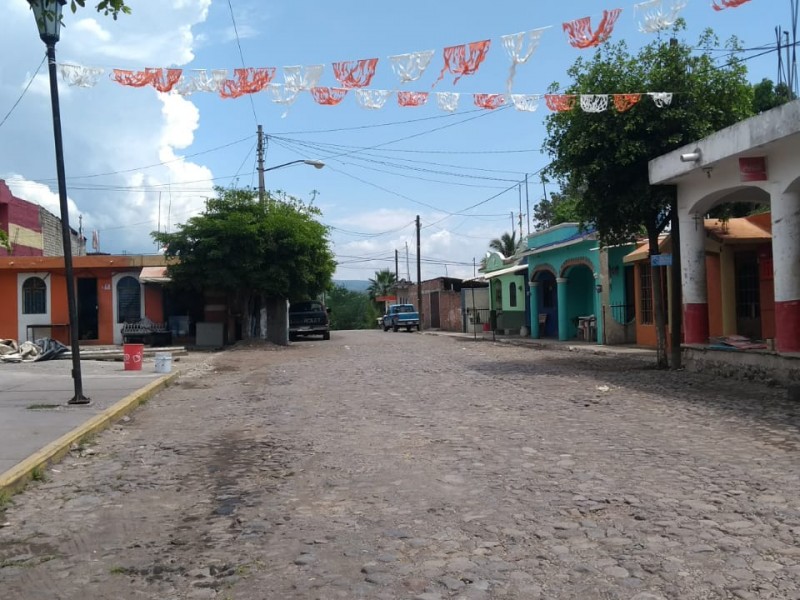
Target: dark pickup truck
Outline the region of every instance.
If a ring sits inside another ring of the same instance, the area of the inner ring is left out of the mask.
[[[329,310],[320,301],[305,301],[292,303],[289,309],[289,338],[292,342],[301,336],[314,335],[321,335],[323,340],[330,340],[330,331]]]

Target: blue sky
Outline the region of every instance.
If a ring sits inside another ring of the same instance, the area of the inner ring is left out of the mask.
[[[493,111],[475,109],[471,93],[503,93],[510,64],[499,37],[550,25],[532,59],[517,68],[514,93],[543,94],[551,82],[569,83],[566,72],[575,59],[593,52],[571,48],[560,24],[589,15],[595,27],[604,9],[623,8],[611,39],[625,41],[633,51],[655,37],[638,31],[633,2],[578,0],[556,3],[510,1],[366,2],[353,0],[294,2],[254,0],[129,0],[134,13],[115,22],[87,9],[66,16],[57,61],[105,68],[179,67],[185,70],[275,66],[281,81],[283,66],[325,64],[320,86],[337,86],[330,63],[379,57],[371,89],[461,92],[459,107],[454,113],[441,111],[432,97],[425,107],[402,108],[392,96],[380,111],[360,108],[352,91],[338,106],[320,106],[305,92],[287,111],[264,92],[229,100],[209,92],[184,96],[122,86],[103,76],[93,88],[79,88],[60,83],[71,224],[77,227],[79,214],[86,234],[97,228],[102,252],[155,253],[149,233],[158,227],[171,229],[201,210],[214,185],[256,186],[256,128],[260,123],[268,136],[266,168],[298,159],[321,159],[327,164],[321,171],[303,164],[266,172],[267,187],[312,202],[323,210],[323,222],[332,227],[333,248],[339,263],[336,279],[366,279],[382,268],[394,268],[395,249],[399,251],[400,275],[416,277],[415,216],[421,215],[423,279],[441,276],[471,277],[473,259],[480,262],[489,240],[511,230],[513,213],[523,212],[523,230],[527,232],[528,213],[544,193],[537,172],[548,163],[541,151],[547,109],[542,101],[536,113],[525,113],[509,107]],[[0,121],[10,113],[0,128],[0,178],[6,179],[16,195],[40,203],[59,214],[46,64],[35,75],[45,52],[25,0],[8,0],[0,46]],[[685,38],[694,43],[703,29],[711,26],[722,41],[736,34],[747,49],[775,44],[775,26],[790,27],[790,0],[753,0],[737,8],[714,12],[710,0],[690,0],[681,13],[688,23]],[[442,48],[490,38],[490,51],[477,73],[454,84],[450,75],[431,88],[442,66]],[[421,50],[437,51],[420,81],[399,84],[386,57]],[[747,61],[751,81],[777,77],[777,59],[774,52]],[[516,184],[529,175],[527,193]]]

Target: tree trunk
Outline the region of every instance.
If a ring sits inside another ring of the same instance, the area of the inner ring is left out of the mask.
[[[274,344],[284,346],[288,345],[288,330],[289,326],[288,317],[288,301],[284,298],[268,298],[265,300],[266,312],[266,340]]]
[[[652,263],[646,267],[651,269],[651,276],[653,300],[654,317],[656,333],[657,367],[660,369],[666,369],[668,365],[666,350],[665,313],[663,287],[661,277],[661,267],[652,266]],[[659,241],[659,235],[657,230],[648,230],[649,248],[650,257],[660,254]]]

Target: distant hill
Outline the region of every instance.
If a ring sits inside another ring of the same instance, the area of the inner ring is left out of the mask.
[[[334,285],[341,286],[350,291],[361,292],[366,292],[370,284],[368,280],[333,280]]]

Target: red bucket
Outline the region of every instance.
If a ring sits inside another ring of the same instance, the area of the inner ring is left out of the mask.
[[[123,344],[124,370],[141,370],[142,367],[144,344]]]

